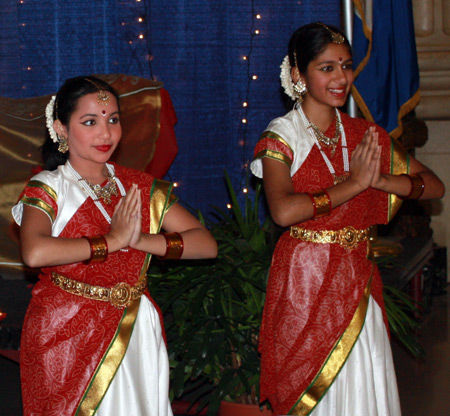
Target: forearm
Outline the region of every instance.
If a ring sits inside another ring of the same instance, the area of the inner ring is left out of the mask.
[[[34,238],[33,241],[21,238],[21,250],[24,263],[31,267],[42,267],[53,266],[74,263],[89,260],[91,253],[89,242],[84,238],[76,238],[70,239],[57,237],[43,236],[38,238]]]
[[[314,218],[315,211],[312,198],[314,193],[293,193],[286,194],[271,192],[272,197],[268,199],[272,219],[279,225],[284,227],[303,222]],[[326,189],[331,202],[331,209],[336,208],[354,197],[365,189],[355,181],[350,178],[349,180],[332,186]]]
[[[203,228],[193,228],[179,233],[182,239],[183,245],[182,259],[189,259],[212,258],[216,257],[217,253],[217,244],[207,229]],[[147,234],[141,233],[139,240],[136,244],[132,246],[135,249],[159,256],[165,256],[167,247],[166,240],[162,234]]]
[[[412,185],[411,180],[405,175],[400,175],[382,174],[379,181],[374,188],[385,192],[397,195],[404,198],[410,194]],[[423,192],[419,199],[429,199],[440,198],[444,195],[445,189],[443,184],[432,171],[424,170],[425,171],[414,172],[422,178],[424,185]]]
[[[77,238],[66,238],[47,236],[35,236],[32,238],[21,238],[21,250],[23,259],[26,264],[31,267],[43,267],[69,264],[86,261],[90,261],[92,253],[91,246],[88,239],[83,237]],[[108,253],[115,252],[127,245],[108,234],[103,237],[105,238]]]

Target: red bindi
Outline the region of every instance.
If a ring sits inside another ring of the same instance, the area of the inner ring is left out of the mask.
[[[105,116],[106,115],[106,111],[104,110],[102,110],[102,115]]]

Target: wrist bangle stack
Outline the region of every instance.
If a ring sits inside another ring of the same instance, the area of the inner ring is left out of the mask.
[[[93,236],[94,237],[82,236],[89,242],[90,248],[90,259],[84,263],[86,264],[93,263],[101,263],[105,261],[107,257],[108,253],[108,248],[107,241],[103,235]]]
[[[177,260],[181,258],[183,252],[184,246],[182,236],[177,232],[170,233],[162,233],[166,241],[166,251],[164,255],[158,257],[163,260],[167,259],[172,260]]]
[[[330,197],[328,193],[325,189],[315,191],[311,193],[307,193],[311,200],[313,207],[314,212],[313,213],[313,219],[324,216],[330,215],[332,209],[332,205]]]
[[[406,176],[409,180],[411,184],[411,189],[408,195],[403,197],[399,197],[404,200],[409,199],[419,199],[422,195],[424,191],[425,186],[423,178],[418,174],[403,174],[400,176]]]

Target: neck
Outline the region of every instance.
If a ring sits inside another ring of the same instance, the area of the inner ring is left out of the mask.
[[[327,130],[333,120],[335,116],[336,112],[335,108],[327,105],[319,105],[321,106],[311,104],[308,100],[305,100],[302,106],[303,111],[309,121],[313,123],[323,132]]]
[[[108,170],[105,163],[80,163],[76,160],[69,159],[70,163],[72,166],[80,176],[88,181],[93,184],[99,184],[103,183],[106,179],[108,175]]]

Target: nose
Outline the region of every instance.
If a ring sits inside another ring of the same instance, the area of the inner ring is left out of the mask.
[[[111,132],[110,129],[111,127],[109,123],[105,121],[106,122],[100,123],[100,128],[99,137],[104,140],[108,140],[111,136]]]
[[[350,84],[353,82],[353,70],[351,69],[344,69],[340,64],[334,72],[336,82],[340,83],[341,85]]]
[[[339,65],[335,71],[334,70],[334,75],[335,81],[339,82],[341,84],[345,84],[347,81],[347,74],[345,70]]]

